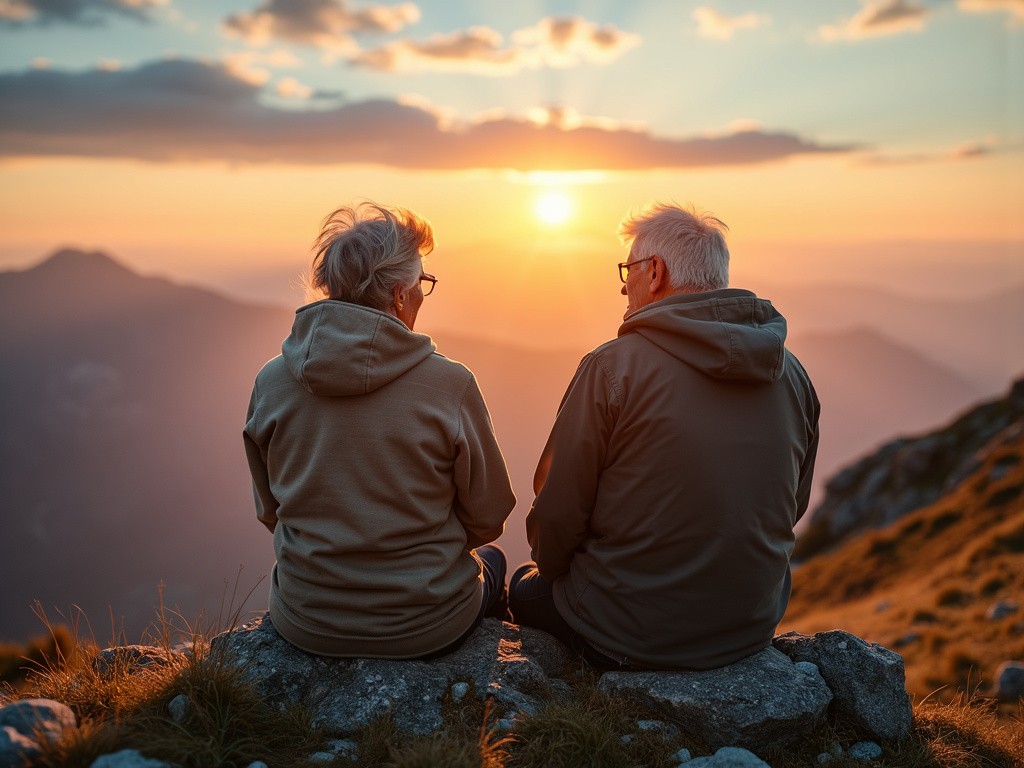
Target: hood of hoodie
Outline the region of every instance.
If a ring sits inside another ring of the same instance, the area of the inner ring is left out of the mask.
[[[648,305],[629,315],[619,328],[618,335],[637,333],[678,359],[714,378],[755,382],[773,382],[782,375],[785,363],[786,320],[769,301],[756,297],[752,292],[736,289],[723,289],[701,293],[675,295]]]
[[[432,355],[436,347],[428,336],[412,332],[398,319],[386,313],[367,307],[333,300],[322,300],[297,309],[291,333],[282,346],[282,354],[293,376],[313,394],[324,396],[348,396],[369,393],[393,381]]]

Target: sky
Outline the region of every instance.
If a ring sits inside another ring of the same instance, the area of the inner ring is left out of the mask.
[[[614,334],[624,306],[614,265],[626,257],[615,232],[623,215],[651,201],[676,201],[710,211],[729,224],[734,286],[758,289],[780,282],[848,281],[937,296],[980,295],[1024,279],[1024,0],[794,0],[772,3],[707,0],[507,2],[457,0],[387,3],[321,0],[0,0],[0,269],[24,269],[61,246],[104,250],[138,271],[209,286],[238,298],[298,305],[305,301],[301,282],[320,223],[333,209],[363,199],[409,207],[433,222],[438,246],[427,266],[441,281],[421,314],[420,329],[459,329],[535,345],[588,345]]]

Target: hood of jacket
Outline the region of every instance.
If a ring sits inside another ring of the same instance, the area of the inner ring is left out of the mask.
[[[618,335],[637,333],[678,359],[714,378],[755,382],[774,382],[782,375],[785,363],[786,320],[769,301],[759,298],[749,291],[737,289],[723,289],[698,293],[674,295],[648,305],[627,316],[618,331]]]
[[[292,374],[312,394],[324,396],[349,396],[369,393],[393,381],[432,355],[436,347],[428,336],[412,332],[398,319],[384,312],[363,306],[334,300],[322,300],[297,309],[291,333],[282,346],[282,354]]]

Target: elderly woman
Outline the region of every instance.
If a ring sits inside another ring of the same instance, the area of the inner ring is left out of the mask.
[[[498,537],[515,501],[483,398],[471,371],[437,353],[430,337],[412,332],[419,308],[437,280],[423,272],[422,256],[434,248],[430,224],[408,210],[366,203],[339,209],[328,218],[316,243],[311,283],[327,297],[299,309],[281,355],[268,362],[255,379],[243,440],[253,480],[258,518],[273,532],[276,557],[270,587],[270,619],[279,633],[295,646],[315,654],[350,657],[419,658],[453,651],[485,615],[506,617],[505,557],[498,547],[482,546]]]

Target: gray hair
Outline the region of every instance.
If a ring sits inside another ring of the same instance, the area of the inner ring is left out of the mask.
[[[391,306],[395,285],[407,290],[416,284],[422,272],[421,258],[435,247],[430,223],[408,209],[384,206],[366,200],[353,207],[340,207],[326,218],[314,246],[316,250],[310,274],[310,287],[327,298],[358,304],[385,311]]]
[[[691,206],[685,209],[675,204],[658,203],[650,205],[641,212],[629,215],[620,224],[618,232],[624,244],[632,247],[633,261],[659,255],[666,265],[672,289],[698,292],[729,287],[729,252],[724,233],[728,228],[721,220],[707,213],[699,212]],[[642,272],[647,270],[649,262],[640,265]]]

